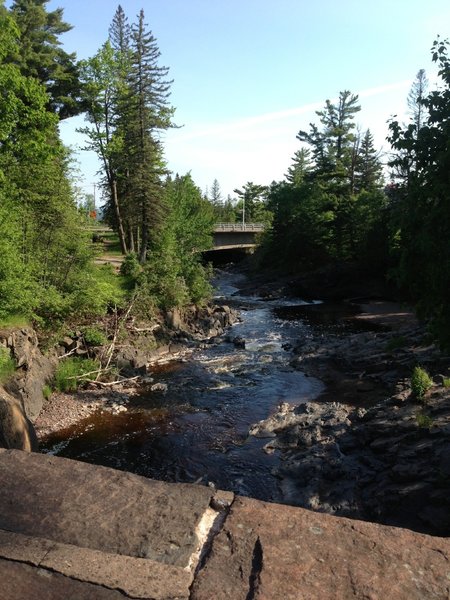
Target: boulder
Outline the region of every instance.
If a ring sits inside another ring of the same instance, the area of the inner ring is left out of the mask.
[[[43,390],[44,386],[52,380],[57,360],[43,355],[39,347],[37,335],[32,328],[24,328],[0,334],[0,338],[4,339],[16,362],[17,370],[5,385],[6,392],[19,399],[27,417],[34,423],[40,412],[44,403]]]
[[[27,417],[20,402],[11,396],[2,388],[0,388],[0,447],[11,449],[23,450],[28,452],[37,450],[38,447],[36,434],[33,426],[31,422]]]

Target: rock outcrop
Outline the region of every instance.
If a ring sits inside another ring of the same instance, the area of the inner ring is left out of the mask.
[[[43,387],[51,381],[55,366],[55,361],[43,355],[40,349],[36,333],[31,327],[21,329],[4,330],[0,331],[0,343],[10,349],[16,364],[16,372],[5,384],[6,390],[20,401],[27,416],[33,423],[41,411],[44,402]]]
[[[434,535],[450,535],[450,389],[444,386],[450,375],[449,358],[444,356],[424,336],[424,331],[414,319],[413,315],[398,305],[381,301],[366,306],[368,311],[339,326],[357,328],[361,325],[384,326],[380,330],[368,331],[332,332],[319,328],[293,350],[296,355],[291,364],[299,369],[324,380],[329,386],[317,401],[296,407],[282,406],[276,414],[254,426],[251,431],[253,435],[270,438],[265,447],[266,452],[280,452],[282,458],[277,472],[285,501],[290,504],[333,514],[405,527]],[[426,366],[435,377],[435,385],[421,402],[411,392],[410,377],[416,363]]]
[[[447,600],[450,593],[450,540],[418,534],[402,529],[377,525],[249,499],[199,486],[158,482],[115,470],[44,455],[0,450],[0,568],[2,600],[57,600],[64,598],[111,600],[138,598],[145,600],[264,600],[304,599],[309,600],[385,600]]]
[[[4,389],[0,387],[0,447],[11,449],[23,450],[28,452],[38,450],[37,438],[32,424],[25,414],[22,406],[19,401],[8,394]]]

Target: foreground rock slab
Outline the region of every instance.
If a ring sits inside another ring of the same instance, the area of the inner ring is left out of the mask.
[[[298,508],[266,503],[195,485],[163,483],[111,469],[45,455],[31,454],[15,450],[0,450],[0,600],[61,600],[113,600],[136,598],[143,600],[291,600],[386,600],[442,600],[450,598],[450,540],[411,532],[407,530],[335,517]]]
[[[212,495],[211,490],[205,487],[181,484],[172,486],[120,471],[47,455],[30,454],[14,451],[0,450],[0,528],[29,536],[40,537],[58,542],[104,552],[154,560],[170,565],[186,567],[197,543],[196,528],[209,505]]]
[[[450,598],[450,540],[423,535],[400,529],[334,517],[301,509],[239,498],[234,503],[222,530],[215,539],[209,559],[193,585],[192,600],[228,599],[239,600],[257,599],[272,600],[312,600],[351,599],[366,600],[403,599],[407,600],[446,599]]]

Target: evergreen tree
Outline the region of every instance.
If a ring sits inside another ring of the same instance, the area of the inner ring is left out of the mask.
[[[414,123],[416,129],[416,133],[421,129],[425,122],[427,115],[425,106],[423,102],[428,92],[428,79],[424,69],[420,69],[418,72],[407,97],[407,103],[412,122]]]
[[[214,179],[211,188],[209,192],[209,199],[212,205],[220,212],[220,208],[222,207],[223,203],[223,197],[221,192],[220,185],[217,179]]]
[[[302,148],[296,151],[292,159],[292,163],[285,177],[288,182],[294,185],[300,185],[311,171],[312,167],[311,157],[311,153],[310,149]]]
[[[383,168],[380,158],[380,152],[376,150],[372,133],[367,129],[361,141],[357,156],[355,180],[355,189],[358,191],[364,190],[369,191],[375,189],[381,189],[383,182],[382,174]]]
[[[165,214],[162,177],[167,173],[163,156],[163,148],[158,134],[172,126],[173,109],[168,102],[170,86],[172,82],[167,80],[168,68],[157,65],[160,55],[155,37],[146,27],[143,9],[139,15],[138,23],[132,26],[130,71],[127,78],[128,90],[128,98],[126,110],[127,126],[124,136],[124,147],[129,164],[127,165],[129,181],[134,204],[134,212],[138,217],[140,224],[140,244],[139,253],[141,262],[145,262],[148,249],[156,239]]]
[[[34,77],[42,83],[50,97],[49,108],[57,114],[62,119],[81,113],[84,107],[80,101],[80,86],[79,75],[75,53],[68,54],[61,47],[60,36],[73,28],[63,20],[63,9],[59,8],[48,12],[46,6],[49,0],[13,0],[10,11],[19,29],[19,43],[15,56],[9,56],[9,60],[19,65],[22,75],[29,77]]]
[[[235,189],[234,192],[240,199],[236,208],[241,211],[243,223],[247,222],[266,221],[269,217],[265,208],[265,204],[267,191],[267,187],[251,182],[247,182],[242,189]]]

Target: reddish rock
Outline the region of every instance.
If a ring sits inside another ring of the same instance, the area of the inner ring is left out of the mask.
[[[17,563],[0,559],[1,600],[106,600],[122,600],[128,597],[118,591],[103,588],[100,586],[74,580],[63,575],[22,563]]]
[[[191,596],[192,600],[230,599],[235,600],[259,599],[270,600],[344,600],[350,599],[367,600],[442,600],[450,598],[450,540],[422,535],[406,530],[335,517],[300,509],[241,498],[236,500],[222,530],[215,539],[210,556],[195,580]]]
[[[12,450],[0,450],[0,528],[30,536],[41,537],[58,542],[105,552],[149,559],[176,566],[185,567],[197,543],[196,528],[210,502],[212,493],[209,488],[185,484],[169,484],[107,468],[47,455],[29,454]]]

